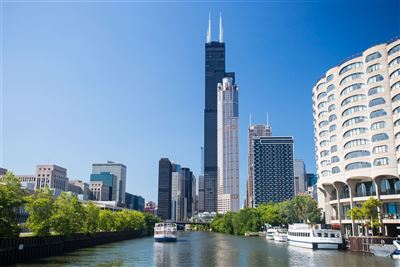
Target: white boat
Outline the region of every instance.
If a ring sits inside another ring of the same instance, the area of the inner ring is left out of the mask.
[[[315,229],[307,224],[294,224],[289,226],[289,230],[287,236],[289,245],[292,245],[306,248],[317,249],[339,249],[343,242],[342,235],[340,230],[322,229]]]
[[[284,229],[277,229],[273,234],[273,238],[275,241],[282,242],[286,242],[288,238],[287,235],[287,231]]]
[[[389,257],[396,251],[396,247],[394,245],[386,244],[370,244],[369,247],[370,252],[376,256],[383,257]]]
[[[268,228],[266,232],[266,239],[273,240],[274,238],[273,236],[274,234],[277,230],[274,228]]]
[[[174,223],[156,223],[154,229],[154,238],[156,242],[173,242],[177,241],[177,225]]]
[[[392,257],[394,259],[400,259],[400,242],[399,240],[395,240],[394,239],[393,244],[396,248],[397,249],[393,252]]]

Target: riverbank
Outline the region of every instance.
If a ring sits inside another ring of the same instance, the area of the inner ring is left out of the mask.
[[[73,250],[91,247],[103,244],[138,238],[151,235],[146,231],[126,231],[122,232],[102,232],[91,234],[75,234],[67,237],[62,235],[58,235],[43,237],[22,237],[15,239],[0,239],[0,266],[4,265],[8,265],[40,258],[62,255]]]

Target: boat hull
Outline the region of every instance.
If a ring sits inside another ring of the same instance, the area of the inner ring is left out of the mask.
[[[165,236],[161,236],[159,237],[154,237],[154,240],[157,242],[176,242],[177,240],[177,238],[175,237]]]
[[[273,239],[278,242],[287,242],[287,237],[285,236],[274,236]]]
[[[289,245],[291,245],[299,247],[314,249],[329,249],[336,250],[339,248],[339,244],[333,243],[317,243],[298,241],[292,240],[288,240]]]

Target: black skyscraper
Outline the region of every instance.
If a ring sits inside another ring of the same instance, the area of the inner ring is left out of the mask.
[[[168,158],[161,158],[159,161],[159,172],[158,195],[158,216],[162,219],[171,219],[171,200],[172,178],[172,164]]]
[[[222,82],[223,77],[230,77],[234,78],[234,73],[225,73],[225,44],[223,40],[222,20],[220,16],[220,26],[219,41],[211,41],[211,24],[209,18],[209,25],[207,37],[207,41],[205,45],[205,98],[204,121],[204,210],[208,212],[217,212],[217,84]]]

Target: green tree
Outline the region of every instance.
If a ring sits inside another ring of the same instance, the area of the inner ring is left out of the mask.
[[[99,229],[99,220],[100,208],[96,206],[93,202],[89,202],[83,207],[84,217],[84,221],[82,230],[86,233],[94,233],[98,231]]]
[[[347,214],[350,218],[350,219],[354,221],[361,220],[364,218],[364,215],[362,211],[359,207],[355,206],[357,207],[353,207],[352,209],[348,210]]]
[[[35,235],[42,236],[46,236],[50,234],[51,225],[51,221],[50,219],[52,215],[54,201],[52,192],[47,186],[46,188],[37,190],[35,193],[25,198],[27,203],[26,202],[25,208],[29,215],[27,222],[28,227]]]
[[[154,229],[155,224],[161,221],[160,220],[160,219],[152,214],[148,213],[144,213],[143,215],[144,215],[145,228],[148,233],[151,233]]]
[[[117,231],[138,231],[143,230],[145,226],[144,215],[140,212],[133,210],[123,210],[115,213],[116,217],[116,222],[115,226]]]
[[[257,209],[259,210],[262,223],[264,224],[268,224],[274,226],[278,226],[287,223],[285,208],[281,203],[274,203],[272,202],[270,203],[260,205]]]
[[[361,210],[364,216],[363,216],[365,220],[367,227],[372,228],[373,230],[380,227],[381,225],[380,221],[379,220],[379,215],[378,208],[380,208],[382,204],[379,200],[376,199],[371,197],[366,201],[362,204]]]
[[[20,188],[20,183],[14,176],[11,172],[9,172],[0,178],[0,237],[5,238],[13,238],[18,237],[21,230],[18,224],[18,210],[23,206],[24,202],[25,191]]]
[[[54,205],[53,213],[51,217],[52,228],[58,233],[62,234],[67,236],[79,232],[82,228],[84,220],[83,219],[84,212],[81,204],[76,196],[69,192],[62,192],[60,196],[55,200]]]
[[[100,210],[99,215],[98,229],[101,231],[106,232],[108,232],[115,231],[116,217],[116,212],[113,213],[112,211],[108,210]]]
[[[296,222],[315,224],[319,222],[320,222],[321,218],[321,210],[322,209],[318,208],[318,203],[312,197],[303,195],[298,195],[290,201],[290,206],[289,210],[293,213],[295,221]]]

